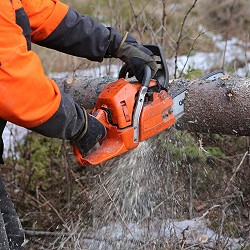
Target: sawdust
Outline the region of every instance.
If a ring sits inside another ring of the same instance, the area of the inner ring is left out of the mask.
[[[153,138],[143,142],[135,149],[122,156],[107,163],[112,168],[111,171],[104,176],[100,177],[100,181],[96,187],[91,198],[94,209],[97,213],[101,211],[101,214],[95,222],[98,227],[108,222],[115,221],[123,219],[124,223],[139,222],[151,214],[160,201],[164,200],[163,194],[166,194],[166,188],[168,181],[166,171],[167,168],[163,166],[166,161],[161,161],[157,153],[157,144],[153,141],[157,138]]]
[[[178,188],[178,181],[173,179],[178,177],[178,172],[174,173],[172,168],[170,158],[166,149],[164,152],[164,147],[168,142],[163,142],[159,146],[158,136],[143,142],[135,149],[129,152],[109,161],[101,166],[102,171],[96,178],[97,182],[94,188],[90,190],[88,199],[78,211],[81,218],[74,226],[73,232],[83,236],[87,234],[93,236],[91,240],[96,243],[96,232],[101,229],[107,228],[107,235],[117,230],[111,226],[119,222],[122,227],[122,231],[121,238],[127,239],[126,236],[130,234],[130,239],[134,240],[134,236],[129,225],[134,223],[145,227],[149,226],[152,221],[156,219],[163,220],[177,214],[182,214],[173,206],[184,198],[180,192],[181,186]],[[231,112],[232,106],[237,105],[242,106],[238,97],[239,93],[245,95],[249,98],[249,83],[241,83],[245,90],[241,93],[237,88],[233,80],[229,86],[222,78],[220,82],[202,83],[198,84],[188,92],[190,104],[186,109],[196,109],[196,111],[191,112],[194,116],[184,118],[189,121],[199,121],[199,128],[212,128],[216,131],[218,125],[222,116],[234,116]],[[207,101],[207,105],[197,105],[197,102],[192,104],[192,99],[202,102]],[[211,98],[203,99],[204,95],[200,95],[201,91],[211,95]],[[106,249],[104,244],[101,240],[98,249]],[[84,244],[82,239],[78,237],[76,241],[79,245]],[[229,128],[231,129],[232,125],[226,123],[225,132]],[[228,99],[227,93],[233,93],[233,98]],[[249,114],[249,109],[248,104],[244,104],[246,107],[246,113]],[[214,89],[217,90],[218,97],[214,98]],[[208,112],[211,108],[213,116]],[[191,98],[193,95],[201,97]],[[249,115],[242,120],[249,119]],[[86,214],[87,205],[89,209]],[[232,123],[231,119],[226,120]],[[214,109],[214,103],[217,104]],[[124,249],[120,247],[115,249]],[[96,245],[93,249],[97,249]],[[202,127],[200,123],[204,124]]]
[[[90,191],[88,200],[83,203],[82,207],[77,210],[79,217],[78,224],[74,223],[74,228],[72,231],[78,235],[78,239],[74,239],[84,248],[86,242],[85,235],[92,235],[92,239],[88,239],[88,244],[92,240],[94,248],[87,249],[97,249],[96,233],[101,229],[103,237],[115,233],[117,224],[121,225],[120,234],[123,242],[115,241],[115,243],[120,244],[118,249],[127,249],[121,247],[125,240],[132,240],[134,244],[140,245],[141,243],[134,234],[134,230],[131,230],[131,225],[137,225],[147,229],[154,220],[163,221],[172,217],[170,216],[179,212],[175,210],[173,203],[178,203],[178,197],[174,197],[175,191],[179,192],[182,187],[175,189],[173,184],[178,176],[172,169],[167,151],[162,145],[168,142],[159,140],[158,135],[148,140],[140,143],[138,147],[131,151],[109,161],[101,166],[102,170],[100,174],[96,177],[97,183],[94,188]],[[98,249],[106,249],[101,239]],[[62,247],[61,249],[65,249],[64,241],[60,240]],[[144,235],[144,243],[147,242],[148,235]],[[168,140],[168,134],[164,137],[159,137]],[[90,210],[86,214],[86,207]],[[151,230],[146,230],[148,234]],[[80,234],[83,236],[81,240]]]

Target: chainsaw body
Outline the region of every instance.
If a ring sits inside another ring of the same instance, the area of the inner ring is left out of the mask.
[[[99,121],[103,123],[107,130],[107,135],[100,143],[99,148],[85,157],[81,155],[77,148],[74,148],[74,152],[77,157],[78,163],[82,165],[96,165],[130,150],[138,146],[139,142],[147,139],[169,128],[175,123],[176,119],[173,113],[173,99],[168,95],[166,87],[166,81],[168,77],[161,74],[161,78],[164,79],[164,88],[157,79],[151,79],[151,71],[149,67],[146,67],[144,79],[142,83],[134,82],[130,82],[125,79],[124,73],[120,74],[120,79],[107,85],[100,94],[95,107],[92,111],[92,113]],[[123,67],[121,72],[126,72]],[[164,73],[164,68],[160,70]],[[168,70],[163,74],[168,74]]]

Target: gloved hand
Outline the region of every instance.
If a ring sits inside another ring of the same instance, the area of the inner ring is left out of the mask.
[[[120,58],[128,67],[129,73],[129,77],[135,76],[139,82],[142,82],[142,78],[143,80],[145,66],[147,65],[151,68],[152,74],[151,79],[156,74],[157,70],[157,65],[152,53],[150,50],[143,46],[138,44],[134,38],[127,33],[121,42],[119,48],[115,51],[114,56],[115,57]]]
[[[83,130],[80,135],[79,135],[71,141],[72,145],[78,149],[82,156],[86,156],[89,151],[102,139],[105,138],[107,132],[105,126],[98,120],[92,115],[85,112],[85,119],[86,121],[85,126]]]

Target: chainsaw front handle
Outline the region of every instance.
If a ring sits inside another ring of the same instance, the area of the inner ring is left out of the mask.
[[[150,84],[151,78],[151,68],[147,65],[146,64],[144,71],[144,75],[141,85],[146,87],[148,88]]]
[[[154,77],[154,79],[158,82],[160,86],[167,90],[168,90],[169,84],[169,72],[165,55],[164,56],[164,52],[161,46],[160,45],[144,44],[143,46],[150,50],[153,54],[155,58],[156,62],[158,66],[158,69]]]
[[[144,86],[148,87],[150,83],[151,77],[151,68],[147,65],[146,64],[144,71],[144,75],[141,85]],[[128,72],[128,67],[125,63],[120,70],[119,74],[119,78],[118,76],[119,80],[120,78],[124,78],[125,79]]]

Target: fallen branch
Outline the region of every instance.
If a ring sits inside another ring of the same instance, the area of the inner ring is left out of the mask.
[[[246,151],[242,159],[241,160],[241,161],[237,167],[234,171],[230,179],[227,183],[224,193],[225,194],[228,190],[229,187],[235,176],[239,170],[245,160],[246,156],[248,155],[248,151]]]

